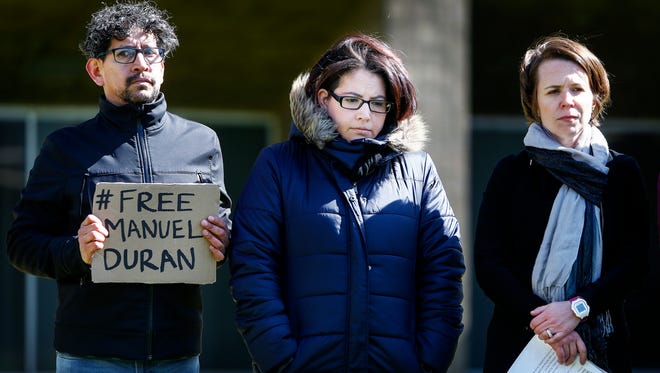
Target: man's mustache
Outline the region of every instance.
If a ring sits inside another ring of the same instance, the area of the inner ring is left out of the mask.
[[[154,80],[146,76],[144,76],[140,74],[136,74],[132,75],[127,78],[127,82],[129,85],[139,80],[144,81],[146,81],[153,85],[155,84]]]

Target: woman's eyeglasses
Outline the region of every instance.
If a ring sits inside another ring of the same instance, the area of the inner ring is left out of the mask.
[[[338,101],[341,107],[350,110],[358,110],[363,104],[367,103],[370,111],[377,113],[388,113],[393,104],[385,100],[364,100],[360,98],[352,96],[340,96],[336,95],[333,91],[328,91],[333,98]]]

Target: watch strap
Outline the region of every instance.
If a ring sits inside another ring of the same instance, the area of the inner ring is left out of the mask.
[[[588,317],[588,315],[585,316],[581,318],[578,316],[577,312],[573,307],[572,303],[577,300],[580,299],[584,301],[587,306],[588,307],[589,307],[588,304],[585,299],[578,296],[573,296],[575,297],[570,298],[571,305],[571,309],[578,318],[580,318],[580,321],[581,323],[587,321]],[[589,310],[589,308],[586,309]]]

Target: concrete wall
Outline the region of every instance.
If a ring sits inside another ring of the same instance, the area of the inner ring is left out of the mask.
[[[465,0],[386,0],[384,11],[384,33],[394,47],[402,51],[404,55],[404,61],[417,87],[421,113],[429,126],[431,139],[427,148],[434,161],[461,226],[466,263],[470,269],[471,236],[469,157],[470,153],[469,94],[470,87],[469,66],[469,2]],[[465,297],[464,304],[465,309],[464,320],[466,325],[451,372],[464,372],[467,364],[469,346],[467,342],[470,327],[471,303],[471,274],[468,270],[464,282]]]

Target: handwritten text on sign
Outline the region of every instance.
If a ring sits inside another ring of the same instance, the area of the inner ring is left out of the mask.
[[[94,255],[92,262],[92,282],[179,283],[209,284],[216,281],[216,262],[208,248],[209,243],[201,234],[201,220],[210,215],[217,215],[220,198],[219,186],[212,184],[153,184],[131,183],[97,183],[92,212],[100,218],[109,232],[102,251]]]

